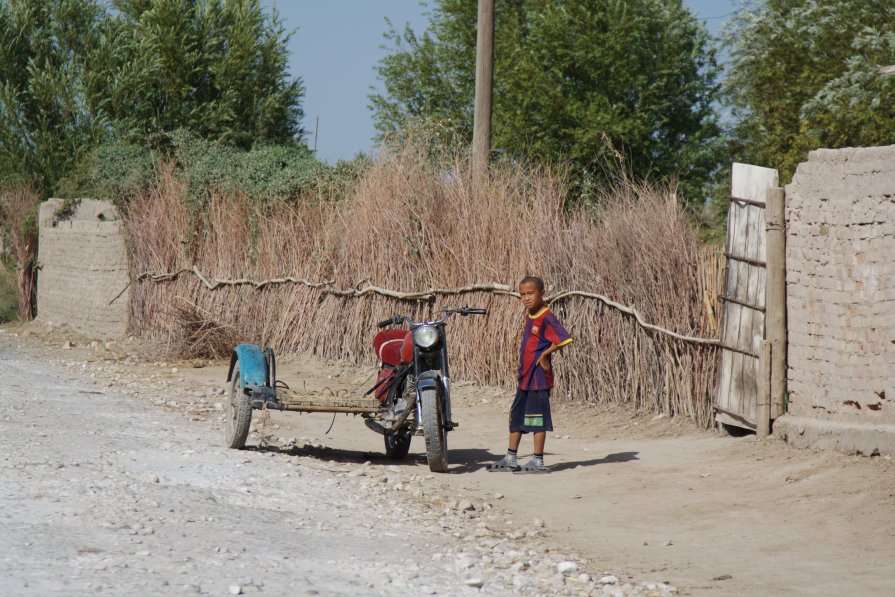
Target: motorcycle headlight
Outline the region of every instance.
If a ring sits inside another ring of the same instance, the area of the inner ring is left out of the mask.
[[[415,329],[413,333],[414,343],[419,347],[423,349],[428,349],[433,347],[437,343],[439,335],[437,330],[434,326],[424,325]]]

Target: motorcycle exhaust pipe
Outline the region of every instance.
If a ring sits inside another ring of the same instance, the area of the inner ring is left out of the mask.
[[[416,404],[416,398],[414,397],[402,413],[390,427],[386,427],[374,420],[369,418],[364,421],[366,426],[373,431],[380,434],[389,436],[394,434],[401,428],[415,408]]]
[[[390,435],[389,429],[385,427],[375,420],[371,418],[365,418],[364,423],[368,428],[376,433],[383,435]]]

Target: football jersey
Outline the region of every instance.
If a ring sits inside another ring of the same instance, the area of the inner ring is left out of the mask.
[[[554,384],[553,372],[547,372],[537,364],[543,353],[546,349],[555,344],[561,346],[571,343],[573,339],[546,305],[539,312],[534,315],[527,313],[523,329],[520,353],[520,362],[518,382],[519,389],[526,390],[543,390],[552,389]]]

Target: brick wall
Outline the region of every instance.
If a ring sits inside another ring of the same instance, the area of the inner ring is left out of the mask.
[[[791,184],[786,189],[787,245],[786,252],[787,284],[789,416],[853,425],[895,425],[895,146],[884,147],[813,151],[799,167]]]
[[[111,203],[84,199],[71,217],[59,222],[53,217],[62,200],[51,199],[41,205],[39,215],[39,265],[37,296],[37,315],[40,320],[57,324],[65,323],[93,338],[112,338],[126,335],[130,298],[128,290],[110,305],[110,301],[128,284],[129,276],[126,249],[118,215]]]

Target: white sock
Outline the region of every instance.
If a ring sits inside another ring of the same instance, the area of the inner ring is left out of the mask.
[[[514,466],[517,464],[517,452],[512,450],[508,450],[505,459],[509,465]]]

